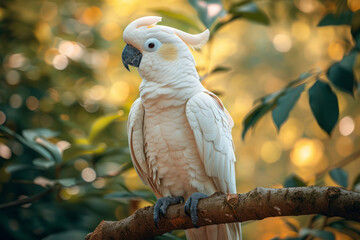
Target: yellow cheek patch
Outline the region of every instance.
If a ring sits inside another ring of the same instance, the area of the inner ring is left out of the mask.
[[[177,59],[177,55],[178,51],[176,47],[172,44],[163,44],[159,50],[159,53],[162,58],[169,61],[172,61]]]

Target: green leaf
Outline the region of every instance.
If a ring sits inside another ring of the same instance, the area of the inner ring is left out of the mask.
[[[332,14],[332,13],[325,16],[318,24],[318,26],[322,26],[337,25],[351,25],[352,17],[353,17],[353,13],[349,11],[345,11],[340,14]]]
[[[50,161],[45,159],[39,158],[37,158],[33,160],[33,164],[36,166],[41,167],[47,169],[52,167],[56,164],[55,163],[54,161]]]
[[[231,70],[231,68],[223,66],[218,66],[210,72],[212,73],[210,74],[221,72],[226,72]]]
[[[318,79],[315,83],[309,90],[309,101],[312,112],[316,120],[320,127],[330,135],[332,130],[337,122],[338,121],[339,113],[338,103],[337,96],[333,92],[328,84]]]
[[[43,138],[38,138],[37,143],[41,145],[50,152],[53,158],[49,159],[51,160],[55,160],[55,162],[60,163],[62,160],[62,155],[60,149],[54,144],[47,140]]]
[[[45,168],[38,166],[29,165],[21,164],[12,164],[14,165],[10,165],[5,168],[5,171],[9,173],[13,173],[25,170],[45,170]]]
[[[298,231],[299,233],[299,228],[292,223],[286,219],[285,218],[281,218],[288,227],[289,229],[297,233]]]
[[[24,138],[34,143],[39,144],[45,148],[53,156],[48,160],[54,160],[59,163],[62,161],[62,157],[60,149],[54,144],[47,140],[45,139],[48,138],[54,137],[58,135],[58,132],[55,132],[49,129],[41,128],[38,129],[28,129],[24,130],[22,134],[23,134]]]
[[[66,187],[70,187],[76,184],[76,179],[74,178],[66,178],[62,179],[58,179],[56,182],[57,182],[63,186]]]
[[[223,7],[222,2],[221,0],[205,0],[201,1],[193,0],[188,0],[188,1],[197,12],[200,19],[205,26],[209,29],[217,18],[220,16],[223,16],[226,12]]]
[[[244,18],[255,22],[261,24],[265,25],[269,25],[270,21],[266,14],[261,10],[260,10],[255,2],[249,1],[245,3],[240,5],[239,4],[235,4],[231,7],[229,12],[235,17],[240,18]]]
[[[286,120],[287,119],[290,112],[300,97],[301,93],[303,92],[305,88],[305,84],[303,84],[291,89],[286,90],[285,94],[281,95],[278,99],[277,102],[277,106],[273,109],[272,113],[272,117],[274,122],[278,129],[279,131],[281,127],[281,126]]]
[[[67,230],[69,231],[64,231],[57,233],[52,234],[47,236],[41,240],[62,240],[66,239],[77,240],[83,240],[87,234],[87,232],[86,231],[76,230]]]
[[[335,240],[335,237],[333,233],[328,231],[316,229],[302,228],[299,233],[299,237],[305,237],[309,235],[326,240]]]
[[[92,125],[90,130],[89,137],[88,137],[90,142],[94,140],[97,135],[114,121],[120,117],[118,114],[113,114],[115,115],[109,115],[100,117],[97,119],[95,121]]]
[[[16,133],[10,129],[4,126],[0,126],[0,131],[4,132],[8,134],[13,137],[22,144],[28,147],[39,154],[46,159],[53,160],[54,160],[52,155],[43,147],[34,141],[30,139],[33,139],[31,138],[27,139]]]
[[[298,176],[295,174],[293,174],[289,176],[285,179],[284,184],[284,188],[298,187],[302,187],[307,186],[305,182]]]
[[[329,171],[329,174],[330,176],[336,183],[345,188],[348,186],[348,173],[344,170],[340,168],[336,168]]]
[[[155,12],[162,16],[176,21],[180,23],[181,23],[181,25],[187,26],[199,32],[201,31],[200,27],[195,24],[194,20],[187,16],[181,13],[163,9],[154,10],[154,12]]]
[[[271,103],[262,104],[257,107],[250,113],[246,116],[244,121],[243,122],[243,127],[242,138],[244,139],[245,136],[247,131],[255,125],[257,121],[275,106],[275,102]]]
[[[37,129],[29,129],[23,130],[22,134],[25,138],[26,139],[30,141],[36,141],[34,140],[38,137],[49,138],[55,137],[60,133],[56,132],[55,132],[49,129],[43,128],[39,128]]]
[[[273,93],[269,94],[258,99],[254,101],[254,103],[258,103],[259,102],[264,103],[268,103],[276,99],[287,91],[287,89],[288,89],[296,85],[299,85],[301,82],[314,75],[314,72],[303,72],[305,73],[301,73],[298,78],[289,82],[286,86],[286,87]]]
[[[329,68],[327,72],[327,76],[331,82],[336,87],[340,90],[353,96],[354,92],[355,83],[356,83],[354,74],[353,69],[358,52],[353,50],[348,55],[344,56],[344,57],[341,61],[334,64]]]

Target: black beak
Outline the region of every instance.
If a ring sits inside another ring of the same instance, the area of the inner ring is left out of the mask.
[[[128,71],[130,71],[128,65],[134,66],[135,67],[139,67],[142,57],[142,55],[140,51],[136,48],[132,46],[127,44],[124,49],[122,53],[122,58],[123,64]]]

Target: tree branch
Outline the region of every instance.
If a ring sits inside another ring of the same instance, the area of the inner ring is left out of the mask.
[[[346,190],[342,188],[334,187],[300,187],[296,188],[283,188],[279,189],[265,188],[256,188],[248,193],[238,194],[224,194],[216,193],[205,199],[199,200],[198,210],[199,220],[198,225],[203,226],[215,224],[250,221],[248,220],[260,220],[268,217],[283,216],[293,216],[313,214],[320,214],[331,217],[336,216],[356,221],[360,221],[360,193]],[[165,218],[162,218],[157,229],[153,221],[153,206],[140,209],[130,216],[120,221],[102,221],[93,232],[87,235],[86,240],[149,239],[162,234],[173,230],[194,228],[189,217],[184,212],[184,204],[177,204],[169,207]]]

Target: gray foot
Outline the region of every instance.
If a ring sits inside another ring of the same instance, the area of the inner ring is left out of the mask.
[[[156,228],[158,228],[158,223],[160,220],[160,214],[165,217],[168,206],[171,205],[175,204],[182,203],[184,202],[184,198],[181,196],[176,197],[172,197],[168,196],[168,197],[159,198],[156,203],[154,209],[154,214],[153,218],[155,223]]]
[[[198,221],[197,210],[198,201],[201,199],[208,197],[208,195],[202,193],[196,192],[192,194],[185,203],[184,209],[186,214],[189,215],[190,215],[194,227],[199,228],[199,227],[197,224]]]

